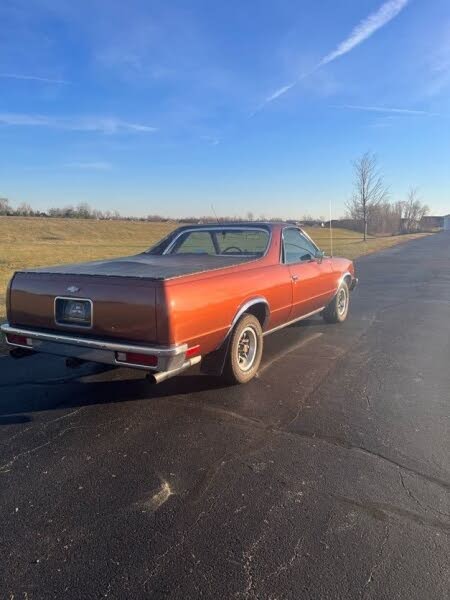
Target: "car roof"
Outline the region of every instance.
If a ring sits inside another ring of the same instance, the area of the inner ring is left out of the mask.
[[[260,221],[218,221],[216,222],[209,222],[201,223],[185,224],[176,229],[178,230],[189,229],[200,229],[228,227],[238,227],[259,228],[263,227],[267,229],[271,229],[275,227],[292,226],[294,225],[282,222]]]

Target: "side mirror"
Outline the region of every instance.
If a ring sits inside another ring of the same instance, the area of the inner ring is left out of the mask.
[[[322,261],[325,256],[325,252],[321,251],[318,251],[315,256],[316,259],[318,263],[321,263]]]

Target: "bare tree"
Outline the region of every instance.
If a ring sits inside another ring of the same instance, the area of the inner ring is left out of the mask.
[[[34,214],[34,212],[30,204],[26,203],[27,202],[23,202],[16,208],[15,213],[16,215],[25,216],[30,216]]]
[[[391,203],[387,201],[382,201],[371,211],[370,220],[370,228],[371,232],[379,234],[390,234],[399,233],[401,230],[401,222],[403,206],[403,203]]]
[[[88,203],[84,202],[81,202],[75,207],[74,212],[74,216],[78,218],[92,218],[92,211]]]
[[[364,236],[364,242],[367,238],[368,226],[371,217],[381,203],[387,201],[389,194],[387,189],[379,172],[376,155],[367,152],[354,162],[354,192],[352,197],[347,204],[347,208],[351,218],[362,223]]]
[[[12,209],[7,198],[1,198],[0,196],[0,215],[5,215],[9,214]]]
[[[429,208],[426,204],[422,204],[418,194],[418,189],[411,187],[408,192],[406,201],[402,203],[402,222],[404,231],[409,232],[417,231],[420,227],[421,219],[429,212]]]

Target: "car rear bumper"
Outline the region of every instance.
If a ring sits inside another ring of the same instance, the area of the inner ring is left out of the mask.
[[[30,351],[40,352],[111,365],[131,367],[148,371],[164,372],[178,369],[186,363],[187,344],[183,344],[171,346],[151,346],[112,342],[105,340],[93,339],[80,336],[67,335],[11,326],[6,323],[0,327],[6,338],[7,344],[14,348],[24,348]],[[150,357],[155,361],[155,365],[137,364],[126,360],[128,354]],[[24,338],[17,344],[17,336]]]

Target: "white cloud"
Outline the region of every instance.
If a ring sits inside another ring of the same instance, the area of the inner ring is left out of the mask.
[[[40,115],[13,113],[0,113],[0,124],[11,126],[39,126],[72,131],[97,132],[108,134],[124,133],[129,132],[152,133],[158,130],[155,127],[145,124],[130,122],[112,117],[52,117]]]
[[[409,0],[388,0],[376,11],[363,20],[355,27],[347,38],[336,47],[336,49],[327,55],[318,63],[318,67],[329,63],[333,61],[337,58],[347,53],[370,37],[378,30],[387,24],[403,10],[409,2]]]
[[[283,95],[291,89],[298,82],[294,82],[287,85],[283,86],[266,98],[267,103],[272,101]]]
[[[14,73],[0,73],[0,78],[20,80],[35,81],[44,83],[59,84],[67,84],[71,83],[67,80],[58,78],[50,78],[31,75],[18,74]]]
[[[331,52],[325,56],[308,72],[300,76],[295,80],[281,87],[276,91],[267,97],[257,110],[259,110],[268,104],[287,93],[291,89],[301,81],[323,66],[332,62],[341,56],[345,55],[374,34],[378,30],[387,24],[401,12],[409,2],[409,0],[388,0],[376,11],[364,19],[353,29],[348,37],[344,40]]]
[[[101,171],[108,171],[112,169],[111,163],[104,161],[95,161],[93,162],[75,162],[67,163],[64,167],[84,170]]]
[[[423,116],[439,116],[438,113],[431,112],[423,110],[419,110],[402,108],[375,106],[349,105],[343,105],[335,107],[338,108],[353,110],[364,111],[380,113],[391,114]]]

